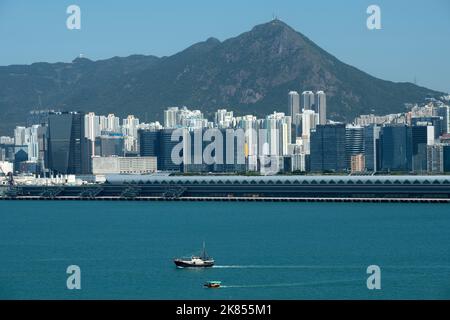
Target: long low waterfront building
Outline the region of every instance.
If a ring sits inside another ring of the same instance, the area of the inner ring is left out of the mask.
[[[307,199],[442,199],[450,201],[450,176],[173,176],[157,174],[153,175],[112,175],[106,176],[106,182],[102,184],[89,184],[81,186],[55,186],[51,187],[33,186],[16,186],[13,194],[9,197],[48,198],[113,199],[133,199],[137,200],[148,199],[192,199],[196,198],[221,199],[275,199],[280,200]]]
[[[92,170],[94,175],[121,174],[149,174],[155,172],[157,169],[157,157],[123,157],[112,156],[108,157],[92,157]]]

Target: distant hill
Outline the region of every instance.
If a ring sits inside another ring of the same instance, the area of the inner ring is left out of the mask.
[[[114,113],[121,116],[134,114],[142,119],[161,120],[164,109],[170,106],[187,106],[203,110],[207,115],[211,115],[216,109],[226,107],[234,110],[239,114],[253,113],[260,116],[275,111],[287,111],[287,93],[291,90],[326,90],[329,118],[337,120],[351,120],[355,115],[373,112],[380,114],[404,111],[404,102],[421,102],[427,96],[437,97],[442,93],[408,83],[396,83],[376,78],[340,61],[319,47],[306,37],[278,19],[255,27],[250,31],[222,42],[213,38],[196,44],[172,56],[159,58],[154,56],[134,55],[123,58],[116,57],[106,60],[94,61],[84,58],[77,58],[71,63],[36,63],[29,65],[15,65],[0,67],[0,134],[10,135],[15,124],[24,124],[28,110],[37,109],[39,98],[44,109],[52,109],[94,111],[99,114]]]

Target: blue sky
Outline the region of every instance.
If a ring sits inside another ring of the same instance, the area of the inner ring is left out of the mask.
[[[413,82],[415,78],[418,84],[434,89],[450,92],[450,0],[430,0],[426,1],[410,0],[348,0],[344,1],[328,0],[305,1],[301,0],[167,0],[163,1],[147,0],[110,1],[104,0],[45,0],[35,1],[13,0],[0,0],[0,65],[25,64],[41,61],[71,61],[80,53],[93,60],[136,54],[171,55],[194,43],[212,36],[223,40],[249,30],[255,25],[269,21],[274,14],[341,60],[373,75],[388,80]],[[366,27],[366,7],[374,3],[381,7],[382,30],[369,31]],[[72,4],[80,5],[82,15],[81,30],[67,30],[66,25],[66,7]]]

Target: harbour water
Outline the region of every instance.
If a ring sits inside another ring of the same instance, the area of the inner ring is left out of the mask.
[[[165,202],[1,201],[0,206],[0,299],[271,299],[450,299],[450,206],[443,204],[300,203]],[[210,269],[193,270],[176,268],[171,259],[175,257],[198,253],[205,240],[208,253],[216,259],[216,266]],[[381,269],[381,290],[368,290],[366,267],[377,264]],[[66,268],[70,265],[78,265],[81,270],[81,290],[68,290]],[[201,285],[208,280],[221,280],[223,287],[219,289],[206,289]]]

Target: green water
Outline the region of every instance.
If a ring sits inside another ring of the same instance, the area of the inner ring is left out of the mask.
[[[68,202],[0,201],[0,298],[5,299],[136,299],[399,299],[450,299],[450,206],[442,204],[289,203],[103,202]],[[171,258],[199,252],[204,239],[207,244],[208,253],[215,258],[217,266],[211,269],[193,270],[175,268]],[[66,267],[77,264],[81,269],[81,290],[68,290],[66,286]],[[368,290],[366,268],[370,265],[378,265],[381,269],[381,290]],[[223,287],[219,289],[206,289],[201,286],[207,280],[222,280]]]

